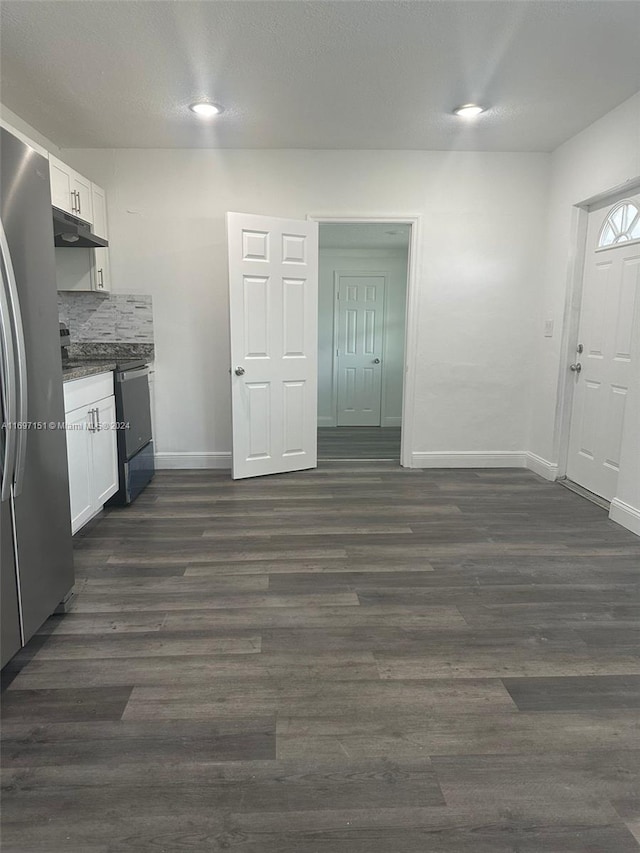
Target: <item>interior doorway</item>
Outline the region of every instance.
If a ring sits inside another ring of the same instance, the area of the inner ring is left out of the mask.
[[[412,226],[409,222],[377,221],[319,222],[318,372],[318,460],[400,460],[401,452],[406,336],[407,293]]]

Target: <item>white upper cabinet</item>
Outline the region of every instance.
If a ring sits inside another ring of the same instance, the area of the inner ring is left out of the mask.
[[[98,292],[107,292],[111,291],[110,269],[109,248],[94,249],[94,261],[92,269],[92,289]],[[109,235],[107,214],[106,197],[105,191],[92,182],[91,187],[92,192],[93,224],[93,232],[98,236],[108,239]]]
[[[106,200],[106,195],[104,190],[92,182],[91,187],[93,218],[93,232],[98,236],[108,239],[108,226]]]
[[[91,289],[97,292],[110,292],[111,288],[109,248],[100,248],[92,250],[94,257],[91,275]]]
[[[52,201],[52,205],[70,213],[74,213],[74,198],[71,193],[71,169],[51,155],[49,157],[50,181]]]
[[[91,182],[75,171],[72,176],[72,190],[75,194],[77,205],[76,215],[80,218],[90,223],[93,223],[92,196]]]
[[[97,236],[109,239],[108,227],[106,193],[102,188],[87,179],[53,156],[49,156],[52,205],[91,223],[92,230]],[[56,251],[57,278],[58,290],[91,291],[108,293],[111,289],[109,248],[103,248],[84,250],[73,248],[64,248]]]
[[[93,224],[92,195],[92,186],[90,181],[52,155],[49,158],[52,205]]]

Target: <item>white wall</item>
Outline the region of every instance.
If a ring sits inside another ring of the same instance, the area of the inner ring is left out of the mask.
[[[579,214],[575,206],[590,198],[640,178],[640,93],[633,97],[557,149],[551,157],[550,199],[545,242],[545,262],[539,313],[536,325],[536,353],[532,360],[531,387],[531,424],[528,449],[538,457],[541,472],[553,478],[562,464],[562,409],[559,403],[566,375],[568,341],[562,336],[568,332],[569,309],[574,281],[572,272],[576,263],[577,233]],[[624,496],[623,500],[640,511],[639,445],[640,421],[637,414],[638,405],[630,398],[627,411],[620,483]],[[543,338],[544,318],[553,318],[556,332],[552,338]]]
[[[559,391],[564,375],[567,341],[565,320],[575,258],[577,218],[576,203],[640,177],[640,92],[549,155],[457,152],[305,151],[69,150],[60,156],[108,189],[114,291],[153,294],[155,307],[158,395],[157,447],[169,465],[227,465],[231,442],[224,212],[236,210],[290,217],[420,215],[417,310],[418,346],[414,360],[416,393],[411,427],[415,464],[517,464],[525,449],[531,466],[551,478],[559,470],[561,445]],[[629,397],[618,502],[640,514],[639,387]],[[56,153],[55,147],[17,117],[4,111],[4,118]],[[555,320],[554,337],[542,337],[546,318]]]
[[[318,382],[318,425],[323,426],[334,426],[336,422],[333,382],[334,326],[334,275],[336,271],[386,272],[385,319],[382,406],[382,426],[399,426],[401,422],[404,354],[404,342],[408,249],[327,249],[319,251]]]
[[[488,450],[494,464],[513,464],[508,455],[524,451],[528,418],[526,378],[531,355],[540,284],[539,256],[547,199],[548,155],[397,151],[77,150],[63,152],[63,159],[107,189],[114,291],[153,294],[156,337],[157,447],[166,464],[227,464],[231,446],[230,417],[227,275],[224,213],[228,210],[304,218],[308,215],[383,216],[416,214],[422,216],[419,255],[415,413],[412,420],[416,464],[425,464],[453,452],[471,452],[469,464]]]

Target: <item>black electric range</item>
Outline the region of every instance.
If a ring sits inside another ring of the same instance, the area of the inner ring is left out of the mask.
[[[122,359],[117,361],[117,365],[114,375],[116,418],[118,424],[117,437],[119,476],[120,485],[118,492],[109,500],[109,505],[124,505],[132,503],[150,481],[155,472],[149,385],[149,368],[145,359]]]

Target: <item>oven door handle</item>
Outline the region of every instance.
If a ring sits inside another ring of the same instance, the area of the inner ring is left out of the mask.
[[[142,378],[149,375],[149,368],[145,367],[143,368],[137,368],[132,370],[119,372],[117,375],[118,382],[125,382],[133,380]]]

